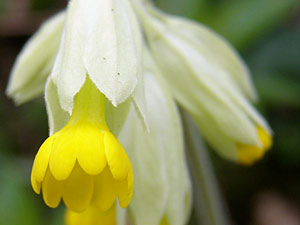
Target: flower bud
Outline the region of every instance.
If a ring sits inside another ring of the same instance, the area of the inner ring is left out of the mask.
[[[213,33],[196,25],[179,18],[169,17],[159,13],[152,8],[147,8],[140,7],[140,17],[143,23],[147,38],[150,46],[150,50],[157,63],[162,71],[164,77],[172,93],[180,105],[186,109],[194,118],[197,122],[203,135],[212,146],[222,155],[229,159],[240,162],[244,164],[250,164],[260,158],[271,145],[264,145],[263,141],[260,137],[259,130],[263,130],[264,134],[271,140],[271,131],[263,117],[257,112],[246,97],[255,99],[255,93],[249,80],[247,70],[242,62],[223,40]],[[249,147],[253,154],[245,154],[246,148],[249,152]],[[245,160],[245,155],[249,158]],[[244,157],[240,157],[241,153]]]

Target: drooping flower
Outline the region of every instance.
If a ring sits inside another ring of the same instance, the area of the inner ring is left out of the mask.
[[[203,135],[212,147],[216,149],[225,158],[249,165],[263,156],[264,152],[272,145],[271,131],[266,122],[250,103],[257,98],[247,68],[228,43],[204,26],[159,12],[146,0],[71,0],[65,12],[50,20],[24,49],[16,64],[12,74],[7,93],[19,103],[29,100],[41,93],[46,83],[45,94],[50,131],[50,136],[41,147],[34,162],[31,179],[35,192],[42,193],[47,206],[56,207],[62,198],[67,206],[67,225],[109,225],[116,224],[116,197],[122,207],[127,207],[132,197],[128,212],[133,222],[140,225],[185,225],[189,217],[191,205],[191,185],[184,154],[183,139],[180,116],[176,107],[176,102],[190,113],[200,128]],[[42,49],[48,49],[49,34],[55,36],[56,41],[44,56]],[[55,62],[47,82],[46,78],[55,57]],[[135,175],[135,189],[133,189],[133,171]],[[35,60],[38,65],[26,64]],[[22,68],[28,68],[22,75]],[[125,147],[129,157],[121,145]],[[144,56],[141,49],[145,49]]]
[[[144,29],[152,55],[156,60],[171,91],[180,105],[190,113],[200,128],[203,135],[212,147],[216,149],[225,158],[236,161],[242,164],[249,165],[261,158],[272,145],[271,130],[261,115],[254,109],[249,100],[256,100],[256,94],[250,79],[248,70],[235,51],[225,41],[212,31],[203,26],[187,20],[165,14],[157,10],[151,5],[135,1],[135,5]]]
[[[110,0],[94,1],[72,0],[69,4],[65,14],[60,15],[60,21],[65,20],[59,48],[52,50],[51,57],[56,55],[54,66],[46,84],[45,95],[51,135],[43,144],[38,152],[33,166],[31,179],[34,190],[38,193],[42,192],[46,204],[51,207],[56,207],[62,198],[68,208],[76,212],[82,212],[92,203],[103,211],[109,210],[115,203],[117,196],[122,207],[127,207],[131,198],[133,186],[133,173],[131,164],[125,151],[108,127],[105,115],[108,110],[108,122],[113,121],[111,127],[119,129],[128,112],[127,102],[134,101],[142,116],[143,113],[143,90],[139,83],[142,78],[140,70],[141,36],[138,25],[130,4],[127,0]],[[9,86],[9,90],[17,90],[10,96],[17,100],[19,86],[25,88],[26,82],[17,83],[22,76],[20,69],[16,69]],[[62,25],[54,19],[51,23],[56,31],[55,34],[60,35],[58,28]],[[25,79],[29,80],[34,76],[42,80],[45,78],[39,74],[27,73]],[[33,52],[34,58],[38,58],[41,47],[40,43],[36,43],[39,51]],[[18,62],[16,68],[21,67]],[[26,47],[24,51],[29,51]],[[29,88],[32,83],[28,83]],[[118,107],[114,108],[111,104]]]
[[[146,49],[144,56],[144,80],[146,111],[149,126],[149,130],[146,130],[142,120],[135,109],[134,103],[131,106],[126,121],[119,135],[120,140],[127,150],[132,163],[135,176],[135,187],[133,193],[133,198],[127,211],[130,213],[133,224],[172,225],[185,225],[189,217],[192,202],[191,195],[191,184],[185,159],[182,129],[178,110],[173,99],[168,90],[153,60]],[[81,213],[74,213],[69,210],[66,211],[67,225],[78,225],[85,221],[85,225],[104,225],[117,224],[113,219],[107,220],[102,218],[109,218],[110,213],[104,214],[100,212],[93,206]],[[119,220],[119,224],[123,224]]]
[[[185,19],[164,14],[153,7],[148,0],[146,4],[138,0],[135,3],[151,52],[161,68],[167,83],[177,101],[193,116],[207,141],[224,157],[245,164],[251,164],[262,157],[267,149],[272,145],[271,131],[264,119],[258,114],[248,100],[256,100],[256,94],[250,79],[249,71],[237,54],[229,44],[219,36],[204,26]],[[19,102],[26,100],[18,100],[16,96],[32,95],[22,87],[32,86],[19,83],[20,77],[20,69],[15,69],[7,92]],[[141,46],[139,26],[131,7],[128,7],[129,21],[133,24],[132,28],[137,50]],[[81,26],[84,20],[76,22],[71,15],[70,23],[86,28],[80,29],[81,42],[85,43],[91,26]],[[142,115],[145,110],[143,106],[141,87],[136,87],[133,97]],[[62,20],[54,18],[51,27],[56,35],[60,36],[59,29]],[[108,1],[104,5],[107,11],[116,12],[112,5],[120,3]],[[98,8],[87,4],[85,8],[75,1],[78,10],[88,11],[92,8]],[[85,58],[82,48],[78,48],[73,42],[72,51],[82,53],[81,58]],[[99,65],[98,71],[103,71],[98,60],[90,64]],[[38,51],[33,51],[32,58],[39,58]],[[30,49],[25,47],[23,55],[29,55]],[[31,81],[31,77],[25,74],[23,80]],[[79,18],[85,17],[83,12],[77,13]],[[99,30],[105,30],[104,26],[99,24]],[[44,81],[42,76],[38,76],[36,80]],[[141,67],[139,62],[131,68]],[[67,71],[72,71],[68,66],[64,66]],[[107,81],[99,82],[99,87]],[[64,109],[70,108],[62,103]],[[38,90],[42,90],[41,85],[37,86]],[[20,65],[25,65],[17,62],[16,68]],[[93,44],[98,48],[102,45]],[[57,78],[54,82],[58,87]],[[106,90],[111,89],[109,84]],[[141,54],[139,49],[136,54]],[[126,6],[130,5],[126,0]],[[118,37],[111,39],[116,41]],[[94,57],[99,60],[100,56]],[[62,18],[63,14],[57,16]],[[107,58],[102,56],[102,60]],[[115,43],[124,43],[118,41]],[[98,53],[103,51],[99,49]],[[24,62],[27,60],[18,60]],[[105,74],[105,71],[100,73]]]
[[[119,202],[122,207],[127,207],[131,198],[133,186],[133,174],[131,164],[124,149],[107,127],[105,116],[105,97],[87,77],[85,83],[75,98],[73,111],[69,121],[62,129],[49,137],[42,145],[35,159],[33,166],[31,180],[35,192],[39,194],[41,189],[46,204],[51,207],[57,207],[62,197],[68,208],[78,212],[83,211],[89,206],[92,200],[103,212],[112,207],[117,196],[119,198]]]

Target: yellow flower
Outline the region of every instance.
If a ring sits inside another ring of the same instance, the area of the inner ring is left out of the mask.
[[[264,156],[265,152],[269,150],[272,147],[273,141],[272,137],[269,135],[267,131],[260,127],[258,127],[257,130],[258,137],[261,143],[261,147],[254,146],[245,144],[237,144],[238,154],[238,159],[239,163],[246,165],[251,165],[258,160],[259,160]]]
[[[93,202],[100,210],[105,211],[111,208],[115,202],[117,196],[121,207],[127,207],[131,199],[133,187],[133,173],[131,164],[125,151],[119,142],[111,132],[107,126],[105,118],[105,97],[95,86],[87,76],[85,83],[75,98],[73,111],[69,121],[62,129],[51,136],[43,143],[38,152],[34,161],[31,177],[31,180],[34,191],[39,194],[42,188],[43,197],[46,204],[51,207],[57,207],[62,198],[69,209],[76,212],[82,212]]]
[[[114,205],[113,207],[106,212],[101,212],[97,207],[93,206],[88,207],[85,211],[81,213],[77,213],[70,210],[67,210],[66,215],[66,225],[116,225],[116,206]]]

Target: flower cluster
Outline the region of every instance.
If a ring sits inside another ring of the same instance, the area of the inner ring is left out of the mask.
[[[262,157],[272,144],[271,130],[264,119],[251,104],[257,97],[247,68],[238,55],[226,41],[206,27],[185,19],[168,15],[160,11],[147,1],[137,0],[71,0],[66,10],[49,19],[27,43],[18,57],[14,66],[6,93],[19,104],[23,103],[45,92],[45,98],[49,120],[50,135],[39,149],[33,164],[31,183],[36,194],[42,192],[45,203],[51,207],[57,207],[62,198],[67,208],[66,221],[67,225],[110,225],[124,223],[128,214],[135,225],[184,225],[189,217],[191,206],[191,183],[185,158],[183,134],[177,103],[191,115],[207,142],[222,156],[230,160],[249,166]],[[126,208],[129,204],[129,211],[121,210],[119,206]]]

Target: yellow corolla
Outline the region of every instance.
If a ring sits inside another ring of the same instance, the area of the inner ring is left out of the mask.
[[[77,213],[67,209],[65,221],[66,219],[66,225],[115,225],[117,224],[116,217],[116,207],[115,205],[110,209],[106,212],[102,212],[95,206],[93,205],[89,207],[82,213]]]
[[[51,207],[57,207],[62,198],[68,208],[75,212],[83,212],[90,204],[94,204],[102,211],[107,211],[113,206],[117,196],[121,207],[127,207],[131,199],[133,187],[133,173],[131,164],[125,151],[119,142],[111,132],[107,126],[105,119],[105,96],[101,93],[87,76],[85,83],[81,89],[75,97],[73,111],[69,121],[62,129],[51,136],[43,143],[38,152],[34,161],[31,177],[31,182],[34,190],[38,195],[42,189],[43,198],[46,204]]]
[[[268,133],[267,131],[260,127],[258,127],[257,130],[258,137],[261,143],[261,147],[253,146],[252,145],[240,144],[237,145],[238,153],[238,161],[242,164],[247,165],[251,165],[258,160],[259,160],[264,156],[265,152],[269,150],[272,146],[273,142],[272,138]]]
[[[166,217],[167,216],[164,216],[161,221],[160,224],[161,225],[169,225],[168,221]]]

